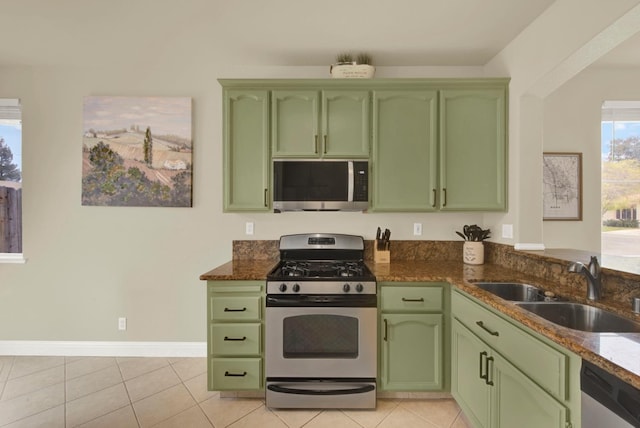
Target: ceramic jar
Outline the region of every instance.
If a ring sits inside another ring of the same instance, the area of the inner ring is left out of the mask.
[[[463,245],[463,261],[465,264],[480,265],[484,263],[484,246],[482,241],[465,241]]]

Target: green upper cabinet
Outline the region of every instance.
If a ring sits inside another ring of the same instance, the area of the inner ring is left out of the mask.
[[[269,144],[269,90],[233,90],[224,90],[224,105],[223,114],[224,132],[223,136],[224,164],[224,201],[223,208],[225,212],[258,211],[268,211],[270,207],[269,187],[270,167]]]
[[[268,211],[271,204],[271,160],[279,158],[308,159],[369,159],[369,188],[370,210],[376,212],[501,211],[507,210],[507,182],[508,78],[451,79],[219,79],[224,91],[224,208],[225,212]]]
[[[322,156],[329,158],[369,158],[370,136],[370,92],[365,90],[361,91],[333,90],[333,91],[322,91]]]
[[[318,91],[310,90],[279,90],[272,92],[272,153],[274,157],[315,157],[319,155],[321,149],[319,139],[319,114],[320,100]]]
[[[441,194],[439,203],[441,210],[462,211],[466,210],[487,211],[498,211],[506,209],[506,98],[506,86],[497,88],[467,89],[445,89],[440,92],[440,172],[439,177]]]
[[[307,158],[365,158],[369,156],[369,90],[329,90],[325,91],[309,90],[273,90],[272,95],[272,152],[274,157]]]
[[[437,90],[427,90],[405,89],[407,90],[376,90],[373,94],[373,147],[371,207],[373,211],[431,211],[436,209],[437,168]]]

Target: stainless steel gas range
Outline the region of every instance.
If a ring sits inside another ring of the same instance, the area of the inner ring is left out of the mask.
[[[318,233],[281,236],[279,246],[281,262],[267,275],[265,363],[266,369],[266,405],[273,408],[376,408],[377,339],[376,280],[363,261],[364,243],[362,236]]]

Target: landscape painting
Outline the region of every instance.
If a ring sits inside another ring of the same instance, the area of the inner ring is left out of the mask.
[[[96,206],[192,207],[192,103],[189,97],[145,97],[89,96],[84,98],[83,111],[83,156],[82,179],[82,205]]]

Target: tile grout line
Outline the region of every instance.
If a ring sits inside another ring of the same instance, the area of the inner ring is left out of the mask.
[[[125,381],[124,378],[120,364],[117,357],[115,359],[121,379],[121,382],[126,392],[128,400],[134,415],[136,422],[139,428],[141,425],[139,419],[128,389]]]
[[[388,412],[376,426],[377,427],[383,424],[385,420],[390,417],[393,412],[400,406],[401,401],[393,401],[395,402],[395,406]]]

